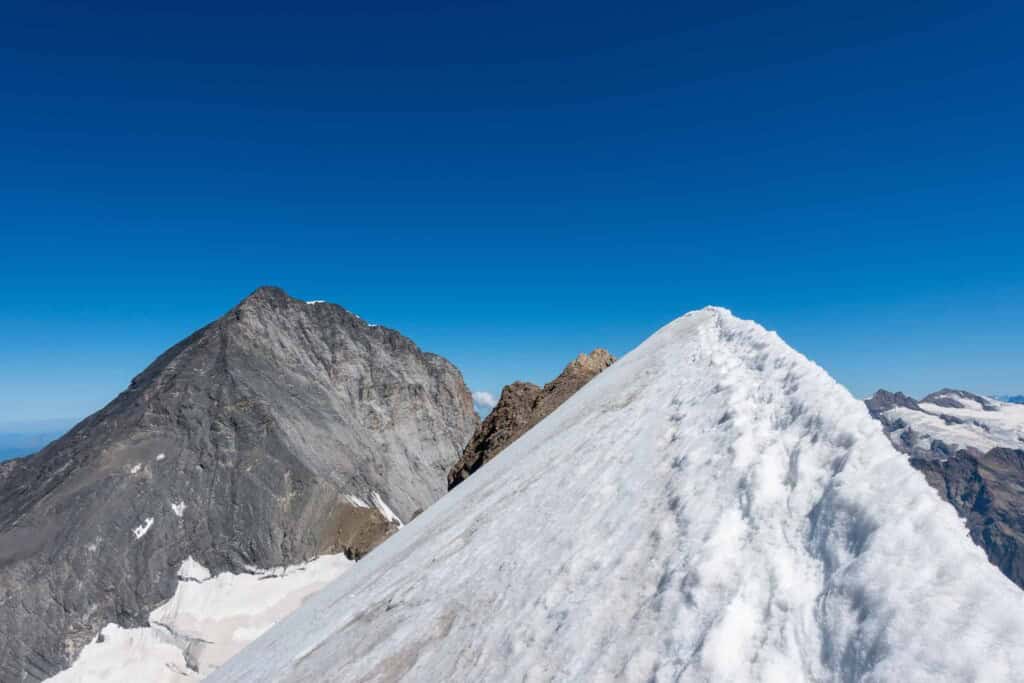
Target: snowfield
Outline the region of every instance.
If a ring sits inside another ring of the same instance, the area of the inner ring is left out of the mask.
[[[971,448],[983,453],[995,448],[1024,449],[1024,406],[985,397],[983,404],[976,400],[954,395],[944,396],[940,392],[937,397],[951,399],[963,407],[945,406],[926,401],[920,401],[918,410],[901,406],[895,407],[883,413],[884,418],[891,423],[901,421],[906,427],[892,431],[890,438],[897,442],[905,438],[904,433],[909,429],[911,446],[927,452],[936,440],[954,449]]]
[[[300,606],[305,599],[347,570],[353,563],[342,555],[321,557],[305,564],[271,570],[256,570],[251,574],[222,573],[215,576],[191,557],[183,562],[178,572],[179,583],[173,598],[150,613],[148,627],[126,629],[114,624],[106,625],[98,638],[84,648],[72,667],[49,679],[47,683],[171,683],[200,680],[287,614]]]
[[[213,674],[212,681],[759,681],[1017,681],[1024,656],[1024,594],[1000,573],[968,538],[964,524],[891,445],[863,405],[819,368],[755,323],[737,319],[724,309],[708,308],[673,321],[603,373],[512,446]]]

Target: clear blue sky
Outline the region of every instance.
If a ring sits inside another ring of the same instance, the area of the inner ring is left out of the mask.
[[[458,364],[473,389],[496,392],[511,379],[547,380],[577,352],[599,346],[624,353],[672,317],[713,302],[775,329],[859,395],[883,385],[919,394],[946,384],[991,393],[1024,391],[1024,283],[1024,101],[1021,3],[802,3],[773,8],[727,3],[498,3],[214,3],[101,3],[16,0],[6,4],[0,42],[0,423],[84,415],[107,402],[160,351],[226,310],[259,284],[278,284],[297,297],[336,301],[372,321],[394,327]]]

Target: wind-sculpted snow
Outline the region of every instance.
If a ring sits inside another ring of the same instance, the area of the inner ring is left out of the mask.
[[[215,681],[589,681],[1012,680],[1024,655],[1024,597],[969,540],[963,523],[891,445],[863,406],[824,372],[770,333],[721,309],[704,309],[671,323],[594,380],[484,468],[215,673]]]

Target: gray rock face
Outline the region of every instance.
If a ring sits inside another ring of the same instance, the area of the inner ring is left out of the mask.
[[[406,521],[446,492],[446,475],[479,422],[461,374],[443,358],[422,351],[396,331],[370,325],[336,305],[298,301],[276,288],[260,288],[221,318],[165,352],[110,404],[38,454],[0,464],[0,681],[39,681],[68,665],[104,624],[145,625],[148,612],[174,594],[177,568],[189,555],[214,572],[292,564],[328,551],[360,556],[393,531],[387,508]]]
[[[915,410],[920,410],[917,401],[901,392],[892,393],[880,388],[872,397],[865,401],[866,405],[873,416],[877,419],[887,411],[896,407],[903,407]]]
[[[1019,586],[1024,587],[1024,450],[996,448],[981,456],[962,449],[946,460],[911,458],[911,464],[923,473],[928,481],[957,511],[966,522],[971,536],[975,543],[985,550],[990,561]]]
[[[581,354],[565,367],[560,375],[542,388],[530,383],[516,382],[504,388],[498,403],[481,425],[465,449],[460,459],[448,474],[449,490],[455,487],[496,456],[505,448],[552,412],[594,377],[614,362],[614,358],[604,349],[597,349],[588,354]]]
[[[1015,583],[1024,589],[1024,449],[999,447],[982,450],[976,447],[961,447],[952,439],[957,436],[956,430],[938,435],[927,433],[929,421],[896,416],[889,412],[896,408],[911,409],[940,419],[942,425],[956,428],[969,422],[963,418],[938,412],[926,412],[922,405],[963,410],[967,405],[978,405],[984,413],[997,413],[1001,408],[996,402],[961,390],[943,389],[917,401],[902,394],[881,390],[865,402],[871,414],[880,421],[894,446],[908,455],[912,464],[965,521],[972,538],[986,553],[990,561]]]

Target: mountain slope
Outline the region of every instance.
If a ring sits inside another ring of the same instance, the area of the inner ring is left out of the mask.
[[[479,427],[466,447],[461,458],[448,474],[449,489],[454,488],[496,456],[510,444],[552,412],[583,386],[614,362],[614,358],[604,349],[596,349],[589,354],[581,354],[567,365],[557,377],[542,388],[528,382],[516,382],[503,388],[499,402]]]
[[[942,389],[917,401],[898,392],[894,394],[881,390],[867,401],[871,413],[881,422],[894,445],[901,450],[920,458],[945,457],[959,449],[970,449],[982,453],[995,448],[1024,449],[1024,406],[979,396],[962,390]]]
[[[909,455],[911,464],[922,472],[940,495],[952,505],[966,522],[972,538],[985,551],[991,562],[1016,584],[1024,588],[1024,406],[979,396],[961,390],[943,389],[917,401],[902,394],[879,390],[867,403],[871,414],[879,420],[894,446]]]
[[[763,680],[1011,680],[1024,653],[1024,595],[988,563],[952,510],[890,445],[861,402],[774,335],[721,309],[704,309],[671,323],[595,379],[490,463],[214,674],[215,681]]]
[[[276,288],[261,288],[219,319],[165,352],[110,404],[39,453],[0,466],[0,681],[36,680],[61,670],[109,621],[127,627],[146,625],[149,612],[175,594],[179,566],[190,556],[214,573],[296,564],[327,552],[359,557],[394,530],[396,517],[407,520],[446,491],[446,474],[478,422],[460,373],[443,358],[423,352],[396,331],[372,326],[336,305],[297,301]]]

